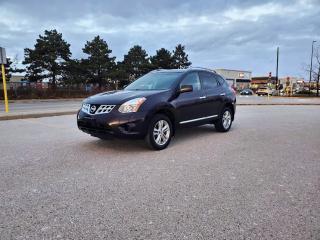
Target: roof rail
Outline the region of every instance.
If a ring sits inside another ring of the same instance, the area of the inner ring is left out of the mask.
[[[164,70],[166,69],[159,68],[157,69],[155,69],[151,70],[151,72]]]
[[[216,73],[216,71],[212,69],[201,67],[189,67],[189,69],[198,69],[210,71]]]

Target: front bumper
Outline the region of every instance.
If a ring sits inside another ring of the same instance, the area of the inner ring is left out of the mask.
[[[146,135],[147,131],[148,123],[148,119],[147,115],[143,112],[129,113],[120,113],[116,107],[109,113],[95,115],[91,115],[80,110],[77,115],[77,124],[79,129],[84,132],[96,137],[103,138],[110,138],[114,137],[125,138],[142,138]]]

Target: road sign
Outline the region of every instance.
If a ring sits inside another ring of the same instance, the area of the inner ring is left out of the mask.
[[[0,47],[0,64],[7,64],[7,62],[6,53],[4,48]]]

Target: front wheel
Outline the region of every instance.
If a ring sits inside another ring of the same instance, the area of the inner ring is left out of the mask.
[[[221,115],[219,119],[214,123],[215,125],[216,130],[220,132],[227,132],[231,128],[232,122],[232,114],[233,114],[230,108],[224,108]]]
[[[145,138],[146,141],[149,147],[155,150],[161,150],[166,148],[169,144],[171,140],[173,131],[172,126],[172,124],[169,118],[164,115],[160,114],[157,114],[151,119],[146,137]]]

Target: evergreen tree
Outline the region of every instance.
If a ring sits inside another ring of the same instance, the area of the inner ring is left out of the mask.
[[[106,42],[97,35],[91,42],[87,41],[82,51],[90,56],[88,58],[83,60],[84,66],[86,67],[88,80],[93,83],[98,83],[100,88],[107,80],[113,76],[113,72],[115,68],[115,57],[110,57],[112,50],[108,46]]]
[[[123,61],[121,62],[117,62],[116,67],[115,67],[113,72],[112,77],[114,80],[117,80],[118,86],[120,88],[121,88],[125,85],[128,85],[130,83],[129,78],[129,74],[126,70],[126,68],[123,62]]]
[[[128,52],[128,54],[124,55],[124,59],[122,63],[122,66],[124,70],[128,76],[128,79],[132,80],[137,78],[147,73],[150,69],[150,63],[148,58],[148,54],[146,52],[141,46],[137,45],[134,45]]]
[[[23,63],[28,65],[26,77],[31,81],[44,80],[42,79],[48,78],[54,87],[59,79],[60,80],[63,71],[65,66],[66,61],[68,61],[71,55],[70,49],[70,45],[62,38],[62,34],[57,32],[56,30],[45,30],[44,36],[40,35],[36,42],[33,49],[26,48],[24,51],[25,53],[25,59]]]
[[[152,64],[152,68],[155,69],[173,69],[174,67],[174,62],[170,51],[164,48],[162,48],[156,51],[156,55],[151,57],[150,59]]]
[[[70,59],[66,64],[63,75],[64,83],[69,84],[73,84],[86,83],[86,67],[82,60],[74,59]]]
[[[18,61],[16,56],[13,61],[9,58],[7,58],[7,64],[4,65],[5,69],[6,81],[10,81],[10,80],[12,76],[12,74],[17,73],[23,73],[24,71],[24,69],[20,69],[17,67],[17,63]]]
[[[188,68],[191,64],[188,59],[188,56],[185,51],[185,46],[183,46],[180,44],[178,44],[173,52],[173,58],[172,56],[174,63],[174,68],[183,69]]]

